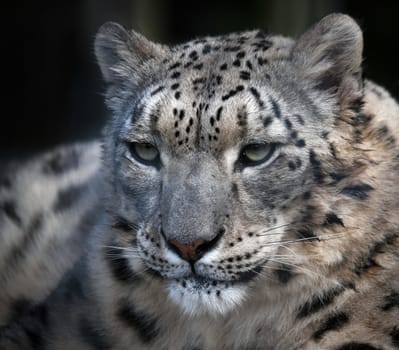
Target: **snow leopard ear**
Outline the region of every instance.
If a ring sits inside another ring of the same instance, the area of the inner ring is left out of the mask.
[[[95,43],[95,52],[101,71],[106,82],[111,83],[116,83],[127,78],[139,79],[146,77],[146,66],[143,64],[150,59],[163,57],[167,51],[166,47],[152,42],[148,40],[143,36],[133,31],[127,31],[119,24],[112,22],[108,22],[101,26],[96,36]]]
[[[363,39],[361,30],[357,24],[351,17],[341,14],[332,14],[325,17],[302,35],[298,40],[292,51],[292,58],[294,63],[305,78],[313,80],[317,88],[334,92],[347,93],[351,93],[361,90],[362,85],[361,70],[363,43]]]

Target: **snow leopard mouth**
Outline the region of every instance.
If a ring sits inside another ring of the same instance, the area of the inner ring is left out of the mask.
[[[223,275],[213,275],[210,271],[209,276],[206,271],[198,271],[193,268],[189,271],[180,275],[177,272],[175,276],[169,272],[167,275],[153,267],[148,266],[147,272],[160,281],[165,286],[172,301],[181,308],[183,312],[189,315],[193,315],[207,313],[214,315],[226,313],[240,305],[246,299],[248,290],[263,270],[264,263],[243,271],[235,271],[234,273]]]
[[[178,279],[168,279],[166,284],[169,296],[183,312],[189,315],[195,315],[207,313],[214,315],[220,314],[224,314],[240,305],[246,299],[248,287],[248,282],[252,280],[256,275],[256,273],[246,274],[241,278],[233,281],[208,279],[197,275],[191,275],[187,277]]]
[[[155,277],[163,280],[167,282],[173,281],[182,284],[183,288],[187,285],[187,281],[189,281],[199,289],[202,288],[206,288],[210,286],[214,287],[219,286],[225,286],[226,288],[230,286],[242,284],[247,284],[255,279],[261,272],[264,266],[258,266],[250,270],[244,271],[237,273],[234,279],[216,279],[209,277],[202,276],[194,272],[189,275],[179,278],[175,278],[163,275],[158,271],[150,267],[146,271]]]

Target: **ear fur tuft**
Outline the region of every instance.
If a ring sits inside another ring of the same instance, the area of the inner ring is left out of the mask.
[[[129,32],[120,25],[113,22],[108,22],[101,26],[96,36],[95,43],[95,52],[101,71],[106,82],[111,83],[115,83],[122,79],[138,75],[138,77],[145,75],[143,71],[143,64],[147,61],[153,58],[159,58],[165,55],[167,51],[167,47],[151,42],[143,36],[133,31]]]
[[[302,35],[298,40],[292,51],[292,60],[304,77],[315,81],[316,87],[324,90],[343,91],[361,89],[361,69],[363,45],[363,39],[361,30],[357,24],[351,17],[341,14],[332,14],[325,17]]]

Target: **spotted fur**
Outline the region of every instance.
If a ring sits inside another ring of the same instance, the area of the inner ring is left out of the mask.
[[[98,144],[67,146],[39,157],[20,168],[4,172],[0,181],[0,349],[309,349],[398,349],[399,319],[399,144],[399,106],[383,88],[361,78],[362,34],[356,23],[346,15],[332,14],[321,21],[296,40],[255,31],[201,38],[173,47],[156,44],[111,22],[104,25],[96,37],[96,53],[107,87],[106,101],[112,116],[105,131],[101,162]],[[160,155],[150,162],[135,154],[135,144],[151,144]],[[261,161],[252,162],[247,158],[248,146],[256,144],[268,150]]]

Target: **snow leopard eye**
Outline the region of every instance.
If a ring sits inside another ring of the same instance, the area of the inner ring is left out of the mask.
[[[160,160],[160,157],[158,149],[156,147],[149,143],[130,143],[129,145],[129,149],[131,154],[135,159],[143,164],[155,166],[159,164]]]
[[[276,151],[277,147],[276,143],[261,143],[257,144],[256,143],[252,144],[249,144],[244,147],[241,152],[239,160],[245,166],[255,166],[266,162],[272,158]]]

